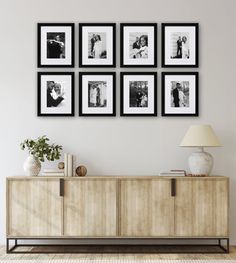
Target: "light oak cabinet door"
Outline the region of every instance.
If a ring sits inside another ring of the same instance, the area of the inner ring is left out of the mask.
[[[42,236],[46,237],[55,236],[60,236],[62,233],[62,198],[59,194],[59,179],[44,179],[41,178],[37,179],[32,179],[18,180],[16,179],[7,181],[7,208],[7,236],[38,237]]]
[[[117,235],[117,179],[83,179],[79,180],[67,179],[65,181],[64,204],[64,235],[67,236],[90,237],[111,237]]]
[[[175,215],[175,236],[180,237],[219,237],[223,237],[228,236],[228,205],[229,201],[228,196],[229,192],[228,185],[228,179],[226,178],[213,179],[209,178],[182,178],[176,179]]]
[[[120,235],[123,237],[149,237],[174,236],[174,197],[171,196],[171,179],[133,179],[121,180],[120,185]]]

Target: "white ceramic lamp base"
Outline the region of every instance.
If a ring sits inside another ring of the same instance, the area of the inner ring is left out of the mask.
[[[191,154],[189,157],[188,161],[190,170],[192,175],[203,175],[208,176],[211,172],[213,165],[213,157],[208,153],[203,150],[203,148],[200,148],[200,150]]]

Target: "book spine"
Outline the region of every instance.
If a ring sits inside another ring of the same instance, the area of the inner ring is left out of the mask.
[[[50,177],[51,176],[60,177],[64,177],[64,173],[58,173],[60,174],[52,173],[42,173],[42,176],[46,176]]]
[[[72,172],[72,176],[76,176],[75,169],[76,171],[76,156],[73,156],[73,166],[72,170],[73,168]]]
[[[44,169],[44,172],[47,173],[64,173],[64,169],[57,170],[55,169],[56,170],[50,169]]]
[[[64,155],[64,176],[67,177],[68,175],[68,155],[66,152]]]
[[[73,173],[73,155],[72,154],[68,154],[68,176],[72,177]]]

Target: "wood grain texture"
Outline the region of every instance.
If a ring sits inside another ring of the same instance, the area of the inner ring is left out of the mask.
[[[171,195],[170,191],[171,183],[170,179],[162,180],[154,179],[130,180],[121,180],[120,193],[120,230],[121,236],[125,237],[130,236],[134,237],[161,236],[174,236],[174,199]]]
[[[8,236],[20,236],[22,237],[27,236],[60,236],[62,227],[61,214],[61,199],[59,195],[59,179],[50,179],[38,180],[7,180],[8,198],[8,205],[7,209],[8,211],[7,215],[8,227]]]
[[[91,236],[96,237],[117,236],[117,180],[107,179],[79,180],[71,180],[66,180],[65,183],[64,210],[64,235],[69,236],[87,237]]]
[[[187,178],[179,178],[176,183],[177,187],[177,192],[175,200],[175,236],[180,237],[187,237],[192,236],[196,237],[225,236],[229,236],[228,225],[228,221],[229,199],[228,195],[229,191],[229,184],[227,178],[214,179],[210,178],[195,178],[195,180],[190,180]]]
[[[228,225],[229,217],[229,177],[213,176],[201,178],[192,177],[122,176],[90,176],[81,178],[75,177],[63,178],[65,186],[64,197],[59,196],[59,177],[8,177],[6,189],[7,217],[7,237],[27,237],[78,238],[113,237],[117,239],[124,238],[160,237],[171,238],[178,237],[182,238],[205,237],[229,237]],[[171,197],[171,178],[176,178],[176,197]]]

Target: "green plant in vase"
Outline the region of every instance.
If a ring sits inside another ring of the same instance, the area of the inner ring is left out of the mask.
[[[60,159],[61,155],[62,146],[53,144],[48,144],[49,140],[46,135],[39,137],[35,140],[31,139],[27,139],[23,141],[20,145],[22,150],[28,150],[29,154],[29,155],[24,164],[24,170],[27,175],[32,176],[37,176],[39,173],[41,169],[41,162],[44,162],[45,160],[52,161]]]

